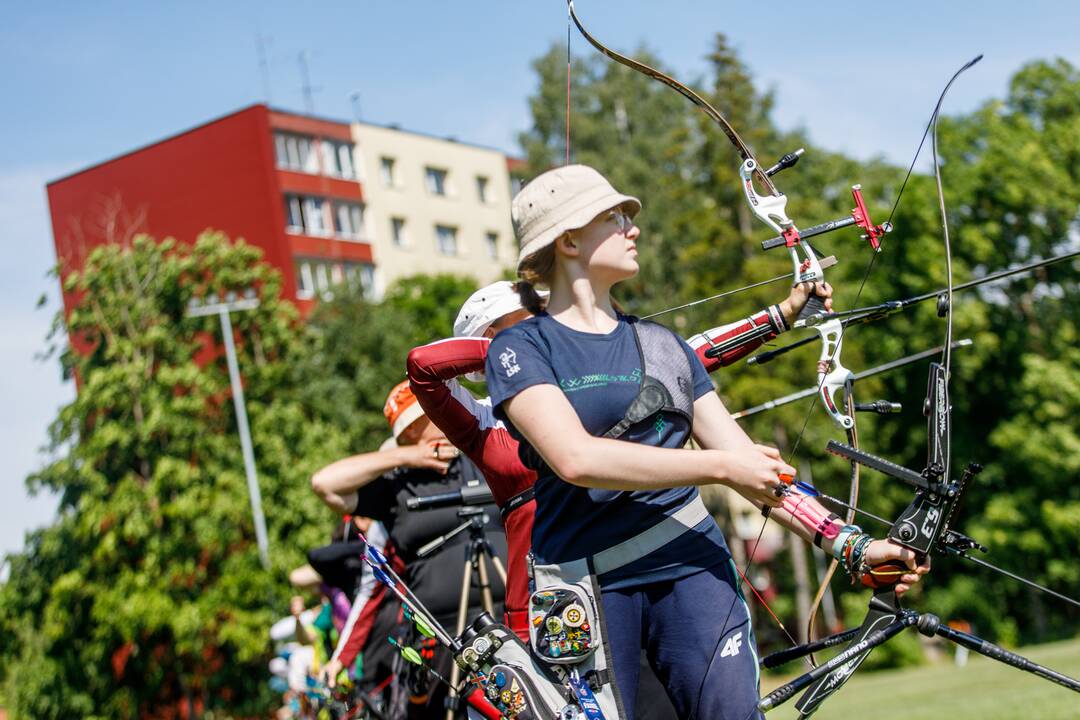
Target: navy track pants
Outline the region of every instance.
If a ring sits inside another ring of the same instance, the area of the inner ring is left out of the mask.
[[[628,718],[635,716],[634,702],[638,686],[640,654],[643,648],[651,665],[669,695],[679,717],[688,720],[753,720],[763,716],[755,710],[759,695],[758,657],[747,606],[740,591],[734,566],[728,561],[687,577],[620,590],[602,591],[601,598],[607,635],[616,679]]]

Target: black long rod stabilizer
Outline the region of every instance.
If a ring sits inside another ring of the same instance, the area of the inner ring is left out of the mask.
[[[866,308],[851,310],[838,313],[821,314],[816,318],[821,322],[834,317],[843,318],[842,323],[846,327],[853,324],[860,324],[879,320],[893,313],[929,299],[936,298],[945,293],[947,289],[940,289],[909,298]],[[961,291],[1075,258],[1080,257],[1080,251],[1075,251],[1019,267],[994,273],[985,277],[963,283],[953,287],[953,292]],[[753,356],[747,360],[747,365],[764,364],[799,347],[818,341],[819,336],[815,334],[785,346]]]
[[[933,628],[933,633],[923,630],[923,622],[919,623],[919,631],[926,635],[938,635],[978,653],[991,658],[1015,668],[1026,671],[1063,686],[1076,692],[1080,692],[1080,682],[1068,676],[1036,663],[1030,660],[971,634],[951,628],[946,625],[940,624]]]
[[[859,628],[855,627],[812,642],[806,643],[770,654],[761,659],[760,666],[769,669],[775,668],[824,649],[847,642],[858,634]]]
[[[1076,692],[1080,692],[1080,681],[1034,662],[974,635],[951,628],[941,622],[937,616],[929,613],[920,614],[910,610],[901,610],[900,615],[886,626],[868,633],[862,641],[852,646],[829,661],[777,688],[759,701],[758,709],[765,712],[787,701],[802,689],[860,655],[887,641],[907,627],[916,627],[921,634],[929,637],[937,635],[992,659],[1051,681]],[[794,653],[813,645],[850,635],[860,629],[855,629],[770,656],[765,660],[788,653],[788,659],[801,656]]]

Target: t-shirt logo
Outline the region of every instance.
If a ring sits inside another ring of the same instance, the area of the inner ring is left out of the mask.
[[[510,348],[508,348],[499,354],[499,359],[502,366],[505,369],[507,377],[511,377],[521,370],[520,366],[516,363],[516,352]]]

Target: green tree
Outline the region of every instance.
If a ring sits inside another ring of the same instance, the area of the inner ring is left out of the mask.
[[[303,561],[303,549],[322,543],[328,528],[306,481],[316,466],[344,453],[345,436],[300,405],[292,371],[302,353],[295,308],[279,300],[280,278],[253,247],[208,232],[192,248],[140,236],[128,247],[109,245],[93,251],[82,271],[66,276],[63,287],[77,299],[65,322],[69,333],[88,349],[63,353],[63,366],[80,380],[77,399],[62,409],[51,430],[54,461],[27,482],[32,490],[49,489],[62,497],[58,522],[33,534],[23,552],[10,558],[12,574],[0,592],[0,664],[6,677],[6,697],[16,717],[167,717],[184,708],[194,716],[252,715],[265,712],[271,696],[265,682],[269,643],[266,629],[286,605],[285,571]],[[234,330],[271,541],[272,571],[262,570],[258,558],[217,318],[186,318],[189,300],[255,288],[261,301],[257,310],[234,315]]]
[[[475,280],[444,274],[435,276],[415,276],[401,279],[393,284],[380,302],[373,302],[360,293],[343,288],[330,299],[320,303],[308,320],[305,343],[307,351],[296,369],[297,382],[302,385],[304,404],[348,434],[349,447],[355,452],[375,450],[389,433],[382,410],[390,388],[405,379],[405,357],[413,347],[452,335],[453,322],[462,303],[476,288]]]

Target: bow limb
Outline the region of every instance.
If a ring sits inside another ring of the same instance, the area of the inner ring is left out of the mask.
[[[824,280],[823,270],[812,248],[801,241],[798,229],[786,213],[786,196],[777,190],[768,173],[759,165],[750,148],[727,119],[712,105],[689,87],[661,71],[610,49],[589,33],[577,15],[573,0],[567,0],[570,17],[583,37],[598,51],[612,60],[665,84],[678,92],[697,106],[720,127],[743,161],[739,171],[745,195],[753,213],[761,220],[783,236],[791,256],[795,282],[820,282]],[[754,183],[765,192],[759,193]],[[800,247],[804,257],[799,256]]]
[[[832,579],[839,566],[839,560],[832,559],[815,595],[809,611],[806,638],[807,642],[813,642],[817,612]],[[860,489],[860,467],[856,462],[851,463],[848,507],[845,517],[845,523],[850,524],[854,522]],[[853,421],[847,432],[848,443],[853,447],[858,447],[858,440],[857,427]],[[854,419],[854,395],[847,391],[845,401],[846,409],[850,417]],[[810,658],[812,663],[816,663],[811,653]]]
[[[693,90],[667,74],[650,66],[623,55],[605,46],[587,31],[577,15],[573,0],[567,0],[570,16],[582,36],[597,50],[612,60],[665,84],[678,92],[696,105],[721,128],[744,162],[750,159],[754,161],[751,171],[753,177],[770,196],[782,196],[766,173],[758,165],[750,148],[726,118],[713,106]]]

